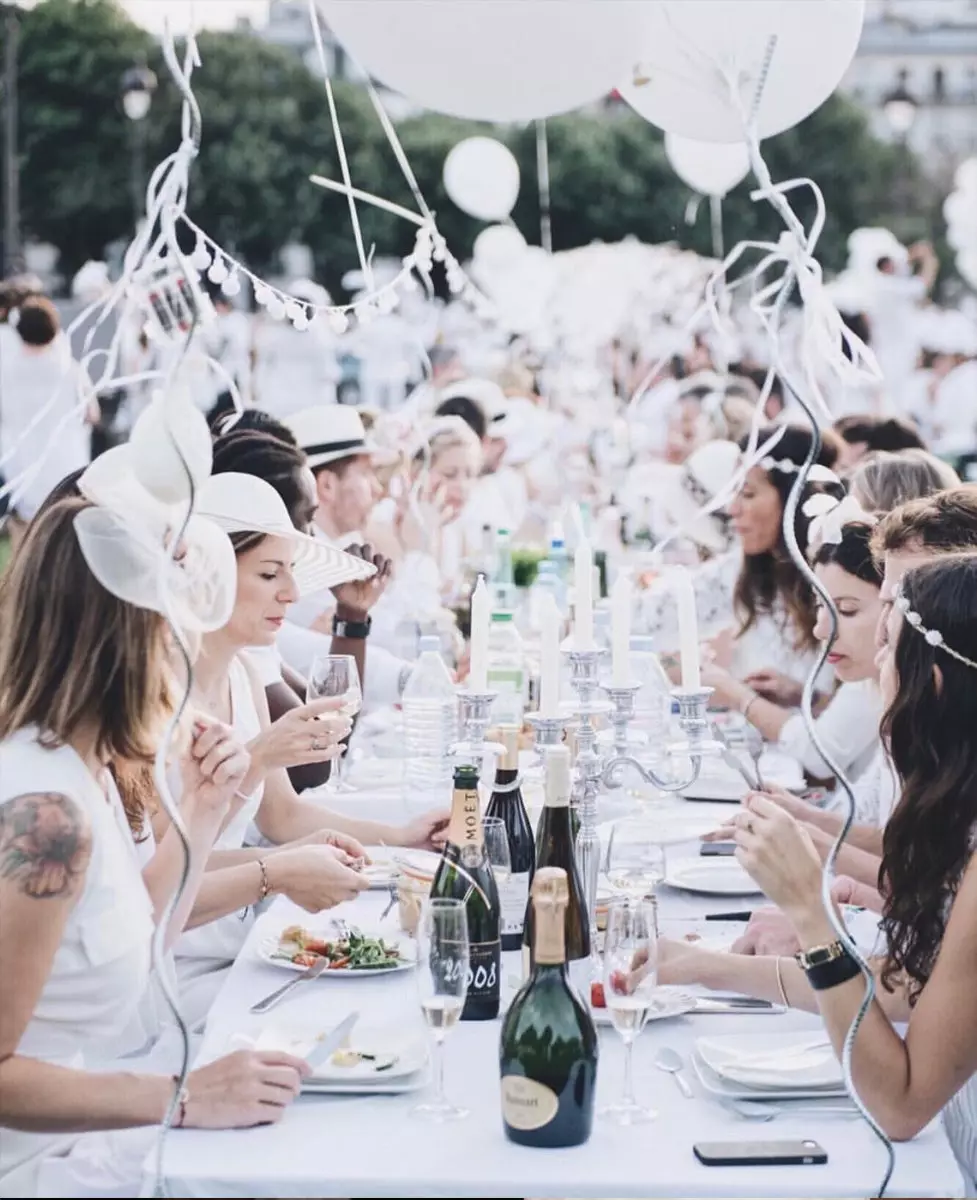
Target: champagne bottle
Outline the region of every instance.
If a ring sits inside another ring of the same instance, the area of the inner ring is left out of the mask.
[[[589,996],[591,970],[590,961],[591,948],[589,919],[582,885],[576,861],[569,800],[571,789],[569,750],[564,746],[547,747],[545,766],[545,804],[538,833],[536,863],[536,871],[548,867],[558,867],[567,874],[568,900],[565,910],[565,947],[571,981],[584,997]],[[534,910],[531,902],[527,907],[523,943],[523,975],[528,975],[532,967]]]
[[[431,886],[430,898],[460,899],[465,901],[470,945],[468,987],[461,1020],[491,1020],[497,1017],[500,1005],[500,904],[497,886],[485,847],[478,789],[478,769],[468,765],[455,768],[452,807],[447,842]]]
[[[534,963],[531,976],[516,995],[504,1019],[500,1045],[500,1062],[503,1121],[507,1138],[524,1146],[561,1147],[581,1144],[589,1138],[592,1127],[599,1040],[589,1010],[569,983],[564,932],[566,910],[570,894],[567,872],[555,867],[538,867],[534,877],[531,902],[534,910]]]
[[[497,769],[495,786],[486,815],[500,818],[506,827],[511,863],[511,878],[499,888],[502,920],[501,947],[503,951],[520,950],[523,940],[525,916],[535,864],[535,842],[519,783],[518,760],[518,729],[507,728],[501,731],[504,754]]]

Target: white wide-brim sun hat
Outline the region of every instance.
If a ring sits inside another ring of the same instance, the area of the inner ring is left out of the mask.
[[[663,496],[663,506],[669,518],[682,533],[702,547],[716,554],[726,548],[727,540],[723,530],[721,512],[704,514],[703,509],[712,499],[729,486],[740,465],[741,455],[738,445],[730,441],[716,440],[705,444],[692,454],[670,482]]]
[[[252,532],[288,539],[293,545],[292,572],[300,594],[305,595],[352,581],[370,579],[377,571],[372,564],[349,554],[329,542],[302,533],[291,524],[285,504],[272,486],[258,476],[228,472],[210,476],[197,493],[195,510],[198,515],[213,522],[228,534]]]

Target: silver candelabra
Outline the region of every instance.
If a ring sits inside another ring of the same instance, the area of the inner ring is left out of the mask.
[[[461,728],[463,732],[463,741],[454,747],[455,756],[467,758],[481,770],[487,745],[485,736],[490,724],[491,712],[497,693],[488,691],[480,692],[466,690],[458,693]]]

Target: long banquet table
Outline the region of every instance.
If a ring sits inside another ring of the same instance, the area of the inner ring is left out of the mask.
[[[731,1113],[701,1087],[689,1062],[695,1038],[708,1035],[816,1030],[820,1023],[811,1015],[794,1012],[757,1015],[691,1015],[649,1024],[635,1046],[635,1078],[639,1100],[659,1111],[656,1122],[626,1129],[598,1119],[588,1144],[567,1150],[535,1150],[508,1143],[501,1125],[497,1058],[500,1022],[461,1023],[446,1040],[446,1085],[450,1098],[471,1110],[468,1119],[445,1125],[429,1124],[409,1115],[421,1093],[383,1096],[301,1096],[278,1126],[231,1132],[176,1130],[169,1136],[164,1167],[169,1194],[184,1196],[351,1197],[419,1196],[568,1197],[682,1196],[865,1197],[877,1195],[885,1161],[885,1151],[861,1120],[848,1114],[784,1113],[766,1124]],[[284,973],[256,957],[255,941],[293,921],[323,924],[281,898],[258,923],[213,1006],[202,1053],[207,1057],[227,1047],[233,1034],[253,1035],[266,1024],[330,1028],[355,1008],[362,1022],[422,1029],[412,971],[373,979],[328,978],[299,986],[288,1000],[262,1019],[248,1014],[249,1006],[288,979]],[[890,1196],[939,1197],[962,1194],[961,1179],[939,1121],[912,1142],[898,1146]],[[691,1150],[694,1142],[814,1138],[828,1151],[825,1166],[707,1168],[698,1163]],[[705,913],[750,907],[751,899],[697,896],[661,888],[660,901],[663,933],[737,931],[743,927],[701,923]],[[597,1105],[616,1099],[622,1086],[623,1046],[614,1029],[601,1028]],[[388,899],[386,892],[371,892],[327,915],[373,929]],[[654,1066],[655,1052],[668,1045],[684,1056],[695,1099],[683,1098],[674,1080]],[[386,820],[400,811],[398,801],[340,796],[329,801]],[[504,955],[503,981],[519,973],[519,955]],[[387,937],[398,934],[396,908],[380,927]],[[729,806],[695,804],[696,813],[728,814]],[[675,849],[676,854],[697,853],[692,845]]]

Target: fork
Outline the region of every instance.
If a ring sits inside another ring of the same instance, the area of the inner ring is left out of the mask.
[[[826,1105],[818,1103],[800,1104],[790,1104],[785,1107],[767,1102],[759,1102],[727,1098],[722,1101],[723,1106],[745,1119],[763,1122],[768,1122],[779,1116],[796,1114],[809,1115],[820,1114],[858,1116],[858,1109],[853,1105]]]
[[[386,919],[400,898],[395,884],[391,884],[388,889],[390,899],[378,920],[382,921]]]

